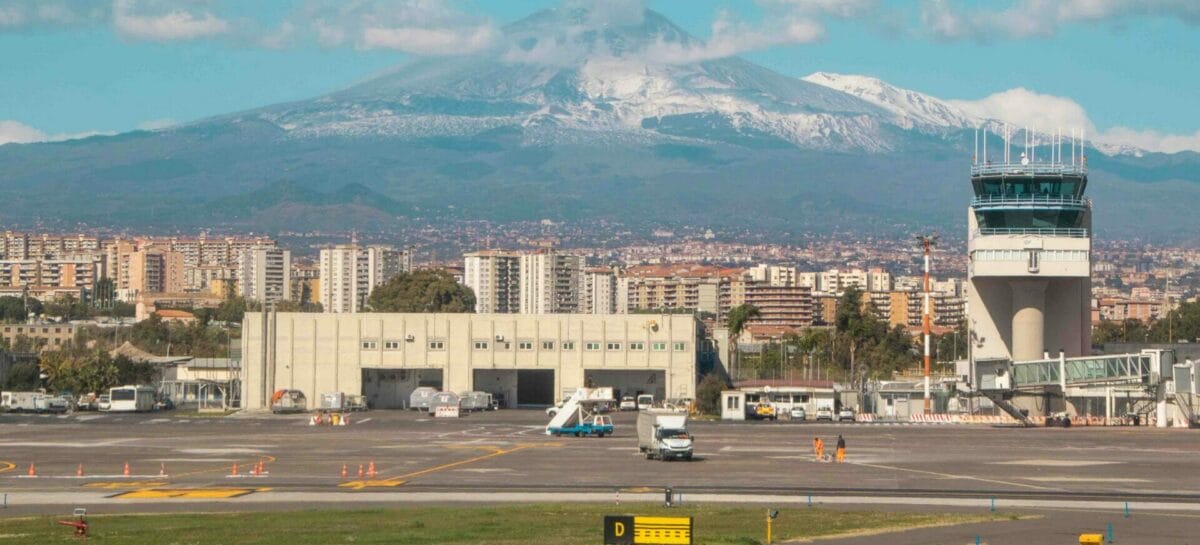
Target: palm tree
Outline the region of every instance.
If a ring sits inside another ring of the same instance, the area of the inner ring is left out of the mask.
[[[736,367],[736,360],[740,358],[740,350],[736,349],[737,343],[748,322],[761,316],[761,312],[756,306],[749,304],[743,304],[732,309],[729,313],[727,319],[727,325],[729,333],[729,339],[727,349],[729,356],[728,360],[732,365],[730,370],[731,380],[736,380],[737,376],[734,370]]]

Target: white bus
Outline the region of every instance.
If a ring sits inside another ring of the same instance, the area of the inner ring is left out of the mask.
[[[109,412],[148,412],[154,410],[156,398],[156,391],[153,387],[128,385],[111,388],[109,392]]]

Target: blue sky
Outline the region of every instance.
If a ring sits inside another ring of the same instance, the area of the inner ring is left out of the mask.
[[[0,142],[54,139],[72,135],[156,127],[326,93],[368,77],[415,54],[446,55],[486,47],[502,26],[537,10],[562,3],[557,0],[261,0],[0,0]],[[638,10],[643,4],[662,13],[689,32],[782,73],[798,77],[817,71],[872,75],[895,85],[947,99],[979,100],[1017,87],[1049,96],[1028,108],[1063,108],[1062,115],[1119,140],[1153,149],[1200,149],[1200,5],[1197,0],[1021,0],[986,2],[844,0],[570,0],[613,10]]]

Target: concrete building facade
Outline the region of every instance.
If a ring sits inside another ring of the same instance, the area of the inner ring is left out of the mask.
[[[322,392],[362,393],[373,408],[406,408],[412,390],[423,385],[457,393],[474,390],[492,392],[507,408],[522,405],[548,405],[561,400],[566,393],[583,386],[610,386],[625,396],[648,392],[657,398],[695,398],[698,348],[702,346],[703,332],[698,320],[688,315],[617,315],[549,314],[545,315],[372,313],[338,314],[290,313],[246,313],[242,341],[244,406],[250,409],[268,409],[271,392],[282,388],[303,390],[312,406]]]
[[[321,249],[319,261],[319,301],[326,313],[353,313],[363,311],[372,290],[400,273],[409,271],[412,267],[407,253],[387,246],[362,246],[351,244]]]
[[[618,299],[617,295],[618,283],[617,273],[613,269],[603,268],[593,268],[585,270],[582,276],[583,284],[581,295],[580,312],[586,314],[597,314],[602,315],[618,313]]]
[[[521,303],[520,288],[521,255],[517,253],[498,250],[486,250],[464,254],[464,271],[463,284],[472,289],[476,298],[476,313],[519,313]]]
[[[243,250],[239,262],[239,271],[237,287],[240,295],[247,299],[267,303],[292,300],[291,265],[291,251],[274,247],[260,246]]]
[[[552,250],[545,250],[520,255],[519,272],[519,281],[520,313],[527,314],[575,313],[580,312],[580,304],[584,258],[580,256],[562,254]]]

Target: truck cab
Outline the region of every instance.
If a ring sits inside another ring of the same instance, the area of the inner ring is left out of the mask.
[[[656,458],[665,461],[674,459],[691,460],[693,456],[693,437],[687,429],[687,416],[673,413],[665,413],[650,411],[644,411],[638,415],[638,432],[639,448],[648,460]]]
[[[654,403],[654,396],[649,394],[643,394],[637,396],[637,410],[643,410],[650,409]]]

